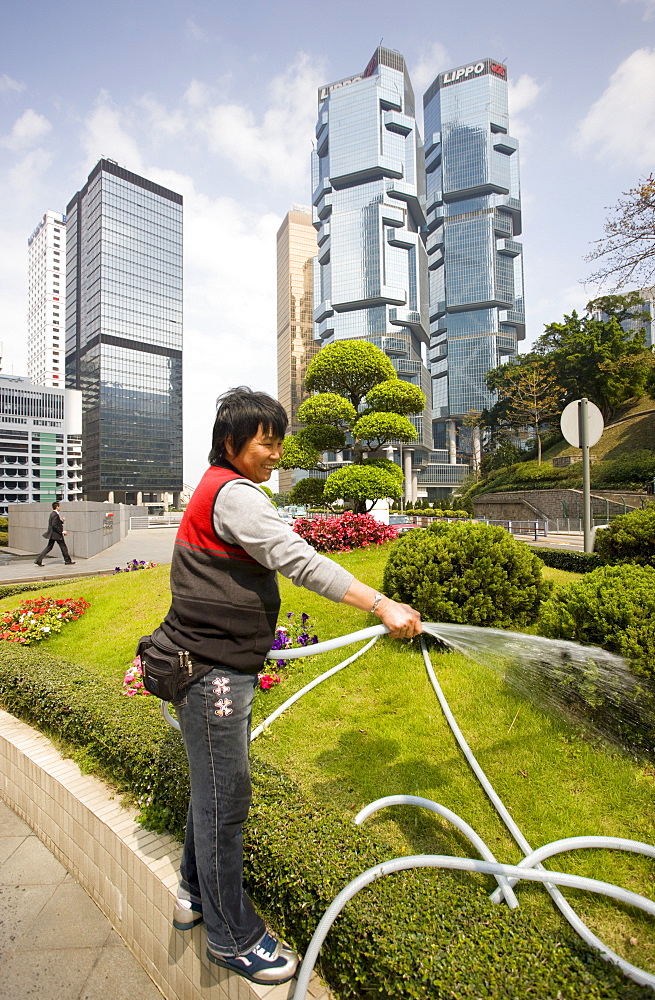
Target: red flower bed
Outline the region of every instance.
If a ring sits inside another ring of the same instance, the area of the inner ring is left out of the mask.
[[[384,525],[368,514],[356,514],[349,512],[339,516],[311,520],[303,518],[295,519],[294,530],[320,552],[343,552],[358,548],[363,548],[384,543],[397,537],[396,528]]]

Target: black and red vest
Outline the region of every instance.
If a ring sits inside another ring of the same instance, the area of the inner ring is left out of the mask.
[[[230,468],[211,466],[204,474],[186,509],[176,537],[170,574],[172,604],[161,628],[171,641],[198,658],[232,667],[245,673],[257,673],[262,667],[265,654],[272,646],[280,604],[276,573],[260,564],[239,546],[229,544],[218,536],[214,527],[213,511],[217,495],[227,482],[244,478]]]

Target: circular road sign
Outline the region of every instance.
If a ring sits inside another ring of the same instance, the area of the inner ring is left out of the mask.
[[[567,405],[561,414],[560,425],[563,436],[569,444],[575,447],[580,447],[579,428],[578,417],[580,400],[575,400]],[[588,400],[587,405],[588,428],[587,435],[589,448],[594,445],[601,439],[604,428],[604,422],[600,409],[592,402]]]

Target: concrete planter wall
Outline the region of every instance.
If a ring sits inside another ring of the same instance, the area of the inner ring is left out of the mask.
[[[110,547],[125,537],[129,530],[129,517],[148,516],[146,507],[89,501],[67,502],[61,501],[60,514],[65,517],[66,543],[73,558],[86,559]],[[45,547],[46,541],[43,537],[52,508],[51,503],[35,503],[10,505],[8,515],[9,547],[37,554]],[[59,548],[55,543],[54,554],[59,556]]]

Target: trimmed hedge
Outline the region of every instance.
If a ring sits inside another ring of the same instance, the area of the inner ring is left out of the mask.
[[[586,573],[598,568],[601,564],[600,556],[596,553],[588,553],[575,551],[551,549],[542,547],[531,546],[532,550],[546,566],[571,572]]]
[[[587,1000],[648,1000],[652,992],[631,982],[565,928],[559,935],[537,927],[527,914],[491,904],[484,888],[449,873],[417,870],[380,879],[350,902],[335,923],[321,951],[321,972],[342,998],[383,997],[392,1000],[432,1000],[440,997],[513,999],[525,996],[580,998]],[[181,738],[162,721],[155,700],[123,698],[115,684],[39,650],[0,645],[0,700],[7,709],[46,732],[54,733],[84,750],[119,787],[144,800],[153,818],[181,837],[184,828],[188,798],[188,774]],[[246,878],[249,892],[280,932],[303,951],[329,903],[350,879],[383,859],[384,849],[366,833],[325,807],[310,802],[294,783],[255,758],[252,767],[254,802],[245,833]]]

